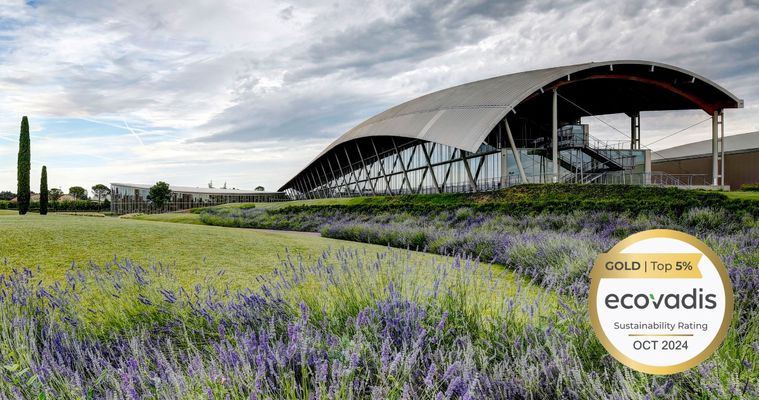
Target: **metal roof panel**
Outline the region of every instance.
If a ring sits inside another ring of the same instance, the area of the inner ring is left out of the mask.
[[[366,120],[339,137],[322,151],[314,160],[314,162],[340,144],[363,137],[384,136],[397,136],[436,142],[472,152],[476,151],[498,121],[523,101],[542,88],[557,80],[585,70],[612,65],[643,65],[658,69],[670,70],[684,74],[707,83],[727,98],[737,107],[742,107],[742,101],[719,85],[695,73],[674,66],[648,61],[628,60],[594,62],[521,72],[477,81],[456,86],[427,94],[393,107]],[[287,182],[282,189],[289,187]]]

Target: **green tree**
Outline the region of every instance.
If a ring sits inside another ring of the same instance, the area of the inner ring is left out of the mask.
[[[30,160],[30,140],[28,119],[26,115],[22,117],[20,132],[17,171],[18,186],[17,191],[18,206],[19,214],[23,215],[28,212],[30,203],[30,171],[31,167]]]
[[[111,193],[111,191],[108,187],[103,184],[96,184],[91,188],[94,195],[97,199],[99,204],[101,203],[101,200]]]
[[[16,194],[10,191],[0,191],[0,200],[11,200],[16,197]]]
[[[262,186],[258,186],[253,190],[258,191],[265,191],[265,188]]]
[[[47,173],[46,166],[43,165],[41,175],[40,187],[39,210],[40,215],[46,215],[48,210],[48,194],[49,196],[48,190]]]
[[[161,181],[159,181],[149,189],[149,193],[147,199],[158,209],[162,208],[164,204],[170,200],[171,196],[171,191],[168,183]]]
[[[57,203],[58,201],[63,195],[64,194],[62,190],[58,188],[51,188],[53,189],[49,189],[48,194],[50,200],[51,200],[53,207],[54,210],[57,210]]]
[[[68,194],[79,200],[87,200],[87,190],[82,187],[78,186],[74,186],[69,188],[69,190]]]
[[[62,190],[58,188],[51,188],[53,189],[49,189],[49,199],[54,202],[57,202],[63,195],[64,194]]]

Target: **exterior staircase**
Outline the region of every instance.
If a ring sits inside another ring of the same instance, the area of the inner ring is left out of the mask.
[[[621,147],[617,148],[610,147],[608,142],[602,141],[589,135],[587,125],[568,125],[561,128],[558,133],[559,165],[566,170],[576,174],[588,175],[602,172],[619,171],[630,169],[634,166],[625,160],[624,156],[613,150],[621,150]],[[552,143],[544,138],[538,138],[532,142],[532,149],[529,154],[538,155],[552,160]],[[588,156],[591,160],[578,163],[570,157],[566,157],[566,150],[576,150]]]

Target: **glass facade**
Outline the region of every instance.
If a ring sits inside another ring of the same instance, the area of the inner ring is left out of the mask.
[[[464,192],[493,190],[523,183],[511,148],[500,125],[491,133],[476,152],[472,153],[442,144],[415,140],[364,156],[358,143],[354,143],[356,150],[347,145],[319,159],[290,184],[287,193],[292,198],[316,198],[427,193]],[[561,127],[558,132],[559,164],[559,182],[589,183],[606,174],[616,173],[631,174],[649,173],[646,150],[624,148],[630,142],[598,140],[589,135],[587,125],[574,124]],[[520,137],[517,141],[520,158],[526,177],[526,182],[533,183],[553,182],[553,164],[550,138],[541,135],[531,138]],[[370,138],[363,146],[376,149],[375,139]]]

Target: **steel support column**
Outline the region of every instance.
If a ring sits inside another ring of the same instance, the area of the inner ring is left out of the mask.
[[[314,194],[313,193],[313,189],[314,189],[312,180],[309,178],[308,174],[304,174],[304,182],[305,188],[307,192],[307,197],[312,198],[313,198]]]
[[[339,172],[343,182],[343,187],[347,190],[351,190],[349,182],[346,179],[345,175],[346,175],[343,171],[343,169],[336,154],[335,155],[336,163],[338,164]],[[351,192],[347,195],[351,196]]]
[[[333,183],[332,185],[333,178],[331,181],[328,175],[324,166],[323,162],[320,162],[319,164],[321,168],[327,182],[328,193],[327,197],[331,197],[333,194]]]
[[[518,151],[513,138],[512,132],[509,125],[506,117],[504,117],[504,122],[506,129],[507,134],[512,151],[515,160],[520,176],[522,183],[527,183],[527,178],[523,166],[521,162],[521,156],[519,151]]]
[[[725,181],[726,174],[725,173],[725,157],[724,152],[725,148],[724,133],[724,110],[720,110],[720,160],[721,164],[720,173],[720,184],[724,186],[726,184]]]
[[[423,151],[432,180],[438,192],[438,193],[442,193],[440,185],[439,185],[433,169],[431,160],[430,153],[434,153],[435,148],[436,144],[432,142],[432,146],[430,152],[427,151],[426,147],[423,142],[422,147]]]
[[[302,178],[300,178],[296,181],[297,187],[298,187],[301,194],[301,196],[299,197],[306,198],[306,193],[303,187],[302,182]]]
[[[346,158],[348,162],[348,167],[350,170],[351,175],[353,178],[355,182],[356,189],[359,190],[361,196],[363,196],[363,193],[366,187],[365,183],[363,188],[359,188],[359,183],[360,179],[359,178],[355,173],[354,169],[353,168],[353,164],[349,156],[349,154],[346,147],[343,147]]]
[[[552,180],[554,183],[558,182],[559,174],[558,147],[558,118],[557,99],[558,95],[556,89],[552,89],[552,94],[552,156],[553,176]]]
[[[418,144],[414,145],[411,149],[411,153],[407,162],[401,158],[401,161],[404,165],[404,169],[409,188],[411,191],[411,193],[416,193],[413,188],[411,185],[410,180],[408,177],[408,170],[410,169],[417,151],[417,149],[420,145]],[[400,151],[399,154],[400,156]]]
[[[483,155],[479,157],[479,163],[477,167],[476,171],[474,175],[474,180],[477,181],[479,180],[479,176],[482,168],[483,167],[485,162],[486,162],[486,158],[487,154],[483,154]]]
[[[311,186],[311,190],[309,191],[313,194],[311,195],[314,196],[316,195],[316,190],[318,186],[318,184],[317,184],[312,171],[309,171],[309,175]]]
[[[635,113],[630,115],[631,127],[631,149],[635,150],[636,149],[640,149],[640,113]]]
[[[417,187],[416,193],[418,194],[421,193],[422,188],[424,183],[424,180],[427,174],[428,170],[428,168],[424,168],[426,169],[423,169],[421,178]]]
[[[719,162],[718,143],[719,145],[718,127],[719,111],[714,111],[712,117],[712,182],[713,186],[717,186],[719,184],[718,179],[719,176],[718,171]]]
[[[411,193],[415,192],[411,185],[407,172],[406,164],[402,158],[396,144],[394,139],[392,137],[391,139],[392,143],[397,159],[400,163],[403,171],[404,177],[404,179]],[[401,194],[402,192],[402,186],[404,185],[401,185]],[[412,159],[413,157],[413,152],[412,154]]]
[[[297,185],[299,189],[301,195],[299,196],[301,199],[305,199],[306,198],[306,194],[303,187],[301,178],[299,178],[297,182]]]
[[[335,184],[334,188],[338,191],[337,192],[338,197],[342,197],[342,195],[340,189],[340,185],[336,176],[335,175],[335,170],[332,165],[330,160],[329,157],[326,157],[328,164],[330,170],[333,177],[333,180]]]
[[[453,165],[456,161],[456,155],[457,151],[461,151],[459,149],[455,148],[453,148],[450,159],[447,163],[446,173],[445,174],[442,182],[441,185],[443,192],[445,191],[445,186],[450,175],[451,170]]]
[[[375,183],[372,180],[371,174],[369,169],[361,152],[360,147],[356,141],[355,145],[362,164],[367,177],[368,182],[372,191],[373,195],[376,196],[377,194],[375,187]]]
[[[312,176],[313,176],[318,188],[320,188],[318,191],[320,197],[323,198],[325,197],[324,188],[324,184],[322,181],[320,174],[312,169]]]
[[[377,162],[379,165],[382,175],[385,180],[386,184],[386,191],[392,195],[391,182],[389,177],[384,168],[384,160],[380,157],[373,139],[369,139],[372,144],[372,147],[377,158]]]
[[[470,185],[473,191],[477,191],[477,185],[472,173],[471,170],[468,160],[465,155],[465,151],[461,150],[460,149],[461,159],[464,165]]]
[[[316,189],[315,193],[319,198],[323,198],[324,196],[324,187],[320,176],[317,170],[313,169],[312,168],[312,173],[313,181],[314,179],[316,185]]]

